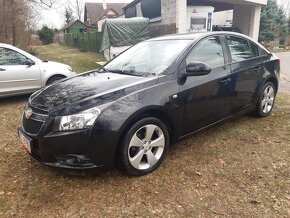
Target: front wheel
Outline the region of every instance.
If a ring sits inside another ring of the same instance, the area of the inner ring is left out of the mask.
[[[164,157],[169,145],[169,134],[166,126],[163,122],[156,118],[151,117],[142,119],[132,126],[124,138],[121,150],[121,163],[124,169],[128,174],[138,176],[144,175],[150,173],[159,167],[164,158]]]
[[[276,93],[276,89],[275,85],[271,82],[267,82],[263,87],[263,88],[259,97],[259,99],[255,110],[255,114],[260,117],[265,117],[270,115],[273,109],[275,101]]]

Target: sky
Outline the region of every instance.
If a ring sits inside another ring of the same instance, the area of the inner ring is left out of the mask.
[[[43,7],[39,9],[39,17],[38,28],[39,28],[44,25],[46,25],[51,28],[55,28],[59,29],[63,27],[65,22],[64,15],[65,8],[66,8],[69,3],[69,2],[73,2],[73,0],[59,0],[59,2],[50,9],[44,8]],[[132,1],[133,0],[106,0],[107,3],[128,3]],[[104,2],[101,0],[82,0],[85,2]]]

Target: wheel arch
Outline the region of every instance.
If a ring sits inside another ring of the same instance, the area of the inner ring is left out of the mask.
[[[271,77],[267,79],[266,78],[265,84],[264,82],[263,86],[268,82],[272,82],[274,85],[276,89],[276,91],[275,89],[277,95],[279,84],[278,86],[278,81],[275,77]]]
[[[161,120],[167,128],[169,133],[170,141],[170,145],[175,139],[175,125],[169,114],[161,107],[156,106],[158,107],[154,107],[144,108],[138,111],[131,115],[123,125],[121,128],[120,134],[118,138],[114,156],[115,156],[115,164],[118,160],[118,154],[120,151],[123,139],[128,131],[135,123],[144,118],[151,117],[153,117]]]
[[[62,74],[53,74],[55,75],[51,75],[47,78],[46,79],[45,83],[43,84],[47,85],[48,81],[53,78],[56,77],[61,77],[63,79],[68,77]]]

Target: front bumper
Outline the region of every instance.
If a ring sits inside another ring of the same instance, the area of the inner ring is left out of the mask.
[[[47,166],[53,167],[63,171],[64,170],[72,172],[97,171],[106,169],[114,166],[114,160],[117,137],[116,133],[95,128],[90,129],[62,132],[52,132],[53,118],[48,118],[41,127],[38,134],[31,134],[26,131],[22,124],[18,130],[21,134],[30,139],[30,152],[28,152],[32,158]],[[26,119],[24,116],[22,120]]]

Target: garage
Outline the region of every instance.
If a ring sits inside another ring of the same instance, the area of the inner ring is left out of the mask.
[[[125,14],[126,18],[135,17],[149,17],[151,24],[151,36],[155,36],[173,33],[181,33],[192,32],[192,28],[199,31],[202,30],[211,31],[215,18],[215,14],[219,12],[224,12],[224,19],[226,20],[227,12],[232,10],[232,20],[231,25],[237,28],[240,32],[249,36],[257,40],[258,38],[260,21],[261,9],[262,6],[267,4],[267,0],[145,0],[136,0],[124,7]]]

